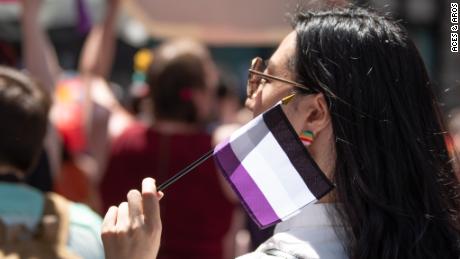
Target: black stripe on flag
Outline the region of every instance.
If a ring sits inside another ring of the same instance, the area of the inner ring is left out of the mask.
[[[311,192],[318,200],[330,191],[333,187],[333,185],[312,158],[305,146],[303,145],[282,109],[281,105],[277,105],[263,114],[263,118],[267,126],[277,141],[288,157],[294,167],[298,172]]]

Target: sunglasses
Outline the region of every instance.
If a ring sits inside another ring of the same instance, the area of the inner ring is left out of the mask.
[[[247,97],[250,98],[257,90],[260,86],[265,84],[269,80],[273,80],[289,84],[295,87],[300,88],[307,92],[309,94],[317,93],[318,92],[308,87],[293,81],[283,78],[264,73],[265,69],[266,69],[266,65],[263,59],[259,57],[257,57],[252,60],[251,65],[249,69],[249,73],[247,85]]]

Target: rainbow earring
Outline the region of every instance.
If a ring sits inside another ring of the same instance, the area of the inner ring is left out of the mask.
[[[300,137],[300,139],[305,146],[310,146],[312,143],[314,139],[314,135],[313,131],[307,130],[303,131],[302,131],[299,137]]]

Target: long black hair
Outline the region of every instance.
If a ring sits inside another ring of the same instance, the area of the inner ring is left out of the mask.
[[[455,177],[445,143],[443,123],[432,90],[432,86],[420,55],[404,29],[393,20],[357,6],[326,11],[302,13],[296,17],[295,28],[297,35],[297,48],[294,62],[297,81],[321,91],[327,96],[335,139],[335,151],[336,155],[334,181],[336,185],[338,219],[345,225],[344,244],[350,258],[459,258],[459,216],[458,182]]]

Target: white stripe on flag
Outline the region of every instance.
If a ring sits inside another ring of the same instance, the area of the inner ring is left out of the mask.
[[[270,132],[254,149],[242,162],[243,165],[267,199],[271,206],[279,217],[283,219],[295,212],[301,207],[311,202],[316,200],[315,196],[311,193],[301,177],[291,163],[286,154],[277,142],[273,135]]]

